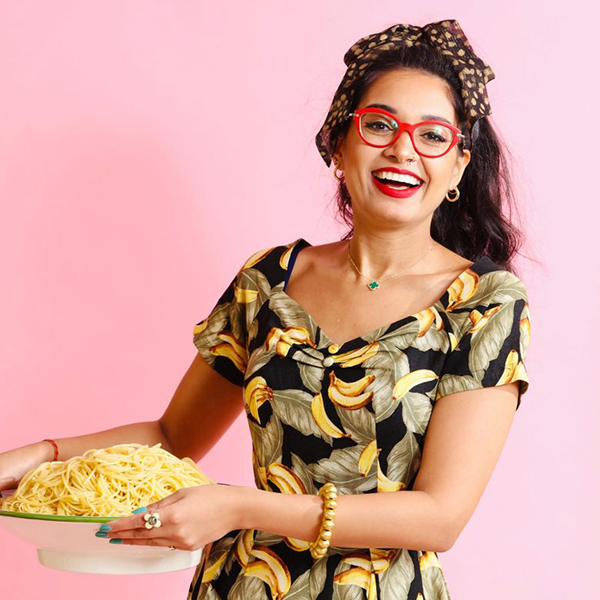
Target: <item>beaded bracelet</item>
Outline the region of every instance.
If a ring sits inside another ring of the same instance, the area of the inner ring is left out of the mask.
[[[41,441],[46,441],[50,443],[53,447],[54,449],[54,456],[52,460],[53,461],[57,461],[59,452],[58,447],[55,441],[50,439],[45,439]]]
[[[330,540],[332,536],[332,529],[334,525],[335,508],[337,507],[336,499],[338,494],[337,489],[333,483],[327,482],[320,488],[319,493],[324,499],[324,506],[321,526],[317,540],[310,546],[310,551],[313,558],[318,559],[325,555],[330,544]]]

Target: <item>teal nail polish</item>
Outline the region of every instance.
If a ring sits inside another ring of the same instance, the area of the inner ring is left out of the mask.
[[[111,529],[110,525],[101,525],[99,529],[99,531],[104,531],[102,532],[110,531]]]
[[[123,543],[123,540],[119,538],[113,538],[109,540],[109,543],[114,544],[119,544]]]
[[[108,533],[106,532],[99,531],[95,533],[95,536],[101,538],[106,538],[108,537]]]
[[[146,507],[141,507],[132,511],[133,514],[137,514],[148,511]]]

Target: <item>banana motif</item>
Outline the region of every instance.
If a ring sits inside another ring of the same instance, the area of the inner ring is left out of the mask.
[[[309,331],[303,327],[290,327],[283,329],[275,327],[271,329],[266,338],[265,343],[265,348],[272,351],[274,349],[279,356],[286,356],[292,345],[297,344],[307,344],[316,349],[316,343],[311,340]]]
[[[452,351],[457,347],[458,343],[458,339],[454,333],[449,331],[448,335],[450,339],[450,350]]]
[[[330,385],[328,391],[329,398],[338,406],[351,410],[356,410],[366,405],[371,399],[373,395],[373,391],[364,392],[365,388],[375,379],[374,375],[370,374],[355,382],[345,382],[335,376],[334,372],[330,372]]]
[[[194,337],[197,334],[202,332],[206,328],[208,324],[208,320],[204,319],[204,320],[194,326],[193,333]]]
[[[246,349],[231,332],[224,331],[218,334],[217,338],[224,340],[224,343],[213,346],[209,349],[210,353],[216,356],[223,356],[230,359],[241,372],[245,373],[248,360],[248,353]]]
[[[253,266],[265,258],[274,248],[273,247],[258,251],[248,258],[241,270],[249,268]]]
[[[478,331],[485,327],[491,318],[493,316],[502,309],[503,305],[499,305],[485,311],[483,315],[477,310],[472,311],[469,316],[474,326],[467,332],[474,334]]]
[[[225,551],[215,562],[205,569],[202,578],[202,583],[206,583],[212,581],[217,575],[219,571],[221,566],[227,558],[227,554]]]
[[[341,561],[342,562],[355,566],[361,567],[366,570],[370,572],[371,566],[371,560],[370,555],[355,552],[344,555]]]
[[[367,592],[367,600],[375,600],[377,597],[377,591],[376,587],[375,574],[369,570],[359,566],[356,566],[335,575],[333,579],[334,583],[340,585],[356,585],[366,590]]]
[[[436,552],[430,551],[425,551],[419,558],[419,566],[421,570],[431,567],[435,567],[442,568],[438,558],[435,553]]]
[[[372,571],[377,574],[385,572],[389,567],[393,559],[399,550],[397,549],[370,549]]]
[[[260,562],[264,562],[273,575],[275,582],[275,588],[271,590],[276,592],[275,598],[282,598],[287,592],[291,585],[291,578],[289,570],[284,561],[269,547],[261,545],[255,545],[251,551],[252,555],[259,559]],[[254,563],[249,563],[249,567]]]
[[[446,311],[452,311],[461,303],[466,301],[474,295],[479,285],[479,275],[469,268],[458,277],[451,286],[448,291],[449,297],[449,302]]]
[[[394,387],[392,399],[394,400],[398,400],[405,396],[412,388],[420,384],[437,379],[438,379],[438,375],[434,371],[426,369],[417,369],[401,377],[396,383]]]
[[[328,435],[335,438],[350,437],[351,434],[345,433],[336,426],[329,418],[325,411],[322,395],[320,392],[314,396],[311,405],[311,412],[316,423],[323,432]]]
[[[242,304],[246,304],[255,301],[260,291],[256,290],[244,289],[234,285],[234,291],[235,299],[238,303]]]
[[[378,475],[377,474],[378,486],[378,492],[395,492],[400,491],[406,488],[406,483],[394,481],[388,478],[382,470],[378,459],[377,461]]]
[[[254,536],[254,529],[247,529],[238,539],[234,551],[235,558],[244,569],[246,567],[249,561],[251,550],[253,546]]]
[[[376,440],[372,440],[361,452],[358,462],[358,469],[362,477],[367,476],[371,469],[372,464],[379,454],[381,449],[377,448],[377,444]]]
[[[287,270],[289,266],[289,260],[291,256],[291,254],[294,249],[296,245],[297,244],[293,244],[283,252],[280,258],[279,263],[280,267],[284,270]]]
[[[379,350],[379,342],[373,342],[358,349],[334,356],[334,363],[340,363],[341,368],[345,368],[358,365],[375,355],[376,355]]]
[[[278,588],[277,580],[275,575],[264,560],[255,560],[249,563],[248,563],[243,573],[243,576],[252,576],[257,577],[267,583],[271,591],[271,596],[273,599],[277,599],[281,598]]]
[[[296,538],[284,537],[283,539],[286,544],[291,548],[296,551],[301,552],[308,550],[310,547],[310,542]]]
[[[428,308],[416,314],[419,324],[419,332],[417,337],[422,337],[427,334],[432,325],[435,323],[436,329],[439,330],[443,329],[443,322],[437,311],[431,308]]]
[[[517,350],[513,349],[509,353],[505,362],[505,367],[502,375],[496,385],[501,385],[520,380],[521,377],[527,378],[524,363],[519,360],[519,355]]]
[[[273,391],[267,384],[266,380],[261,376],[256,376],[250,380],[244,390],[245,401],[249,409],[252,416],[261,424],[258,411],[264,402],[271,401],[273,400]]]
[[[283,464],[278,462],[270,464],[267,469],[267,479],[271,480],[281,491],[282,493],[295,494],[307,494],[307,491],[303,483],[297,475],[290,468]]]

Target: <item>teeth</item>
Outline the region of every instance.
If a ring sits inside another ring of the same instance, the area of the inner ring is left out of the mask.
[[[415,177],[405,174],[399,174],[394,172],[388,171],[379,171],[373,174],[379,178],[383,178],[395,181],[402,183],[406,183],[412,185],[417,185],[421,184],[421,180],[420,180]]]

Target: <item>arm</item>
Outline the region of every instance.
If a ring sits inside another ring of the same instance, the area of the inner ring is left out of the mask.
[[[507,437],[515,412],[519,382],[504,385],[450,394],[439,399],[432,414],[425,440],[420,470],[412,490],[395,492],[338,496],[338,503],[330,542],[332,546],[370,548],[401,548],[442,552],[451,548],[473,513],[491,476]],[[312,542],[317,538],[321,520],[323,500],[318,496],[271,493],[267,491],[244,488],[238,499],[240,527],[259,529]]]
[[[177,388],[172,399],[163,416],[159,420],[128,424],[99,432],[73,437],[55,439],[59,449],[58,460],[64,461],[75,456],[79,456],[89,449],[107,447],[123,443],[136,443],[154,445],[160,442],[162,447],[180,458],[187,456],[198,462],[220,438],[243,409],[242,388],[229,382],[210,367],[198,353],[194,359]],[[16,486],[25,473],[43,462],[52,460],[55,449],[47,442],[38,442],[0,454],[0,490]]]

